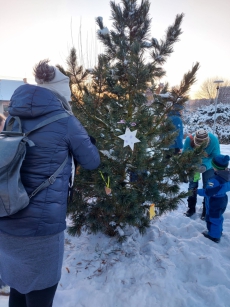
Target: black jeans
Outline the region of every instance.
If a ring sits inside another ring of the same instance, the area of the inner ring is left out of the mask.
[[[54,285],[54,286],[41,290],[32,291],[26,294],[22,294],[13,288],[10,288],[9,305],[9,307],[52,307],[54,297],[57,287],[58,284]]]

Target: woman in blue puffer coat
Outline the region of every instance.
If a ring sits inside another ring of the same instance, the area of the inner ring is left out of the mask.
[[[72,156],[83,168],[91,170],[97,168],[100,163],[99,153],[86,131],[81,124],[73,115],[69,104],[70,98],[69,78],[63,74],[55,67],[48,65],[48,60],[43,60],[34,69],[37,85],[25,84],[16,89],[11,99],[9,110],[10,117],[17,116],[21,118],[23,132],[27,132],[33,129],[37,124],[50,117],[65,112],[69,113],[69,116],[58,120],[43,127],[30,134],[29,138],[36,146],[28,147],[25,159],[22,165],[21,174],[22,182],[29,194],[54,173],[68,155],[68,161],[54,183],[34,196],[27,207],[12,216],[0,218],[0,272],[2,280],[10,286],[9,307],[51,307],[57,286],[61,276],[61,271],[64,249],[64,231],[66,227],[66,217],[68,186],[72,165]]]
[[[171,119],[172,122],[175,127],[175,131],[179,132],[175,139],[173,144],[169,146],[170,150],[172,147],[174,150],[174,154],[179,154],[183,147],[183,123],[181,117],[181,113],[183,109],[183,106],[177,105],[176,104],[173,108],[173,110],[168,114],[168,118]]]

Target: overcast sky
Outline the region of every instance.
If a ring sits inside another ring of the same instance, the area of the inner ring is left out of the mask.
[[[79,61],[83,61],[85,66],[94,66],[96,57],[102,50],[95,36],[96,29],[95,18],[101,16],[106,26],[110,27],[110,9],[109,0],[4,0],[0,0],[0,78],[15,78],[20,79],[26,76],[30,81],[32,77],[32,69],[35,63],[44,58],[49,58],[52,64],[59,64],[64,65],[69,50],[73,44],[78,49]],[[178,85],[184,73],[188,71],[196,61],[200,61],[201,67],[197,76],[197,82],[191,92],[191,97],[205,78],[219,76],[230,80],[230,0],[165,0],[157,1],[151,0],[150,15],[152,22],[151,36],[159,39],[163,37],[168,26],[172,24],[176,15],[183,12],[185,15],[182,27],[183,32],[180,42],[176,43],[173,53],[165,66],[168,75],[162,81],[167,81],[172,85]],[[121,1],[115,0],[116,4]],[[80,47],[82,44],[82,53]]]

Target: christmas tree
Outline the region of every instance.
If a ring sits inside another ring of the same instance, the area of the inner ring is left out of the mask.
[[[92,233],[102,232],[111,236],[117,236],[120,241],[126,238],[126,227],[131,225],[137,227],[142,235],[150,224],[149,208],[151,204],[155,204],[155,213],[157,217],[165,212],[176,209],[181,200],[188,195],[184,192],[180,192],[180,183],[185,177],[193,175],[200,160],[200,149],[167,159],[168,149],[173,142],[178,133],[166,115],[177,106],[182,106],[188,98],[187,93],[194,82],[199,63],[194,64],[190,72],[185,74],[179,86],[169,89],[167,84],[156,93],[156,85],[159,79],[166,74],[162,66],[173,51],[173,45],[178,41],[181,34],[181,26],[183,14],[177,15],[173,24],[167,28],[165,39],[158,40],[149,36],[151,21],[149,14],[150,2],[146,0],[142,0],[139,5],[136,0],[122,0],[120,5],[110,1],[113,25],[110,31],[104,26],[102,17],[98,17],[96,21],[99,27],[98,36],[104,47],[104,53],[98,57],[98,65],[91,70],[84,72],[82,67],[77,65],[76,50],[72,49],[68,58],[66,70],[59,66],[62,71],[71,78],[73,112],[86,129],[97,141],[96,145],[100,151],[101,157],[101,165],[97,170],[87,171],[80,167],[75,178],[74,192],[72,201],[69,205],[69,212],[72,222],[69,232],[74,235],[80,235],[82,230],[86,230]]]

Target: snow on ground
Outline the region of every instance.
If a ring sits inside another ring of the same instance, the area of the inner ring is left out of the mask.
[[[191,218],[185,217],[182,213],[186,211],[186,201],[179,206],[178,210],[168,213],[153,221],[151,226],[143,237],[134,229],[130,229],[130,234],[126,242],[119,245],[113,238],[109,238],[101,234],[91,235],[85,233],[79,238],[66,235],[65,251],[62,275],[54,301],[53,307],[140,307],[230,307],[230,301],[230,205],[224,215],[224,229],[221,241],[218,245],[204,237],[201,232],[206,229],[206,223],[200,219],[202,198],[198,196],[197,213]],[[230,155],[230,145],[221,145],[221,153]],[[7,297],[0,297],[0,307],[7,307]],[[181,184],[181,190],[187,190],[187,184]]]

